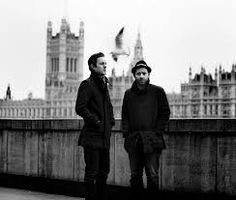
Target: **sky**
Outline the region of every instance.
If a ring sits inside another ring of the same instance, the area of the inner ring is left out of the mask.
[[[53,34],[57,33],[60,28],[61,19],[65,17],[70,25],[71,31],[78,35],[80,22],[84,21],[85,31],[84,79],[88,77],[89,73],[87,62],[88,57],[93,53],[103,51],[106,55],[108,66],[107,77],[114,66],[118,74],[123,70],[127,70],[125,63],[129,63],[133,57],[133,53],[128,57],[123,58],[123,64],[117,64],[113,62],[109,53],[113,48],[115,36],[124,25],[124,35],[126,44],[132,52],[137,38],[138,31],[140,31],[143,48],[144,59],[152,69],[150,77],[151,82],[164,88],[167,93],[180,92],[180,84],[188,81],[188,74],[190,65],[194,74],[200,72],[201,66],[205,67],[207,73],[213,73],[221,65],[225,71],[230,71],[232,66],[236,61],[236,1],[232,0],[9,0],[5,1],[1,0],[0,5],[0,99],[5,97],[6,88],[9,83],[15,100],[27,98],[28,93],[32,92],[34,98],[44,98],[46,59],[46,30],[48,21],[52,20]]]

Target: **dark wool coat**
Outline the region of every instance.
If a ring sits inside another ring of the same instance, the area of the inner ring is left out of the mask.
[[[110,100],[109,93],[107,87],[108,82],[106,77],[105,82],[99,77],[95,74],[92,73],[90,77],[82,82],[78,90],[77,98],[75,108],[76,113],[81,116],[84,120],[84,125],[81,132],[79,139],[79,145],[84,147],[97,148],[110,148],[110,141],[111,129],[115,122],[113,114],[113,108]]]
[[[137,86],[136,80],[130,89],[126,91],[124,96],[122,108],[122,125],[123,135],[125,138],[125,149],[130,153],[134,148],[139,138],[142,140],[144,148],[144,152],[149,153],[155,151],[159,151],[165,148],[165,144],[163,134],[166,125],[169,119],[170,113],[169,104],[164,89],[158,86],[150,84],[149,80],[144,90],[140,90]]]

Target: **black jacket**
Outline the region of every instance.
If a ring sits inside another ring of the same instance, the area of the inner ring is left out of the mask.
[[[111,129],[114,124],[113,108],[111,103],[107,86],[108,82],[106,77],[104,82],[100,77],[92,73],[89,78],[83,81],[82,82],[78,90],[77,98],[76,103],[75,110],[77,114],[81,116],[84,120],[84,126],[83,126],[79,140],[79,145],[86,147],[99,148],[110,148],[110,141]]]
[[[136,136],[142,137],[143,140],[148,140],[152,140],[152,137],[156,135],[162,140],[162,134],[169,119],[170,111],[168,101],[164,89],[158,86],[153,85],[148,82],[144,90],[140,90],[137,86],[136,80],[130,89],[126,91],[124,96],[122,108],[122,128],[124,137],[129,140],[135,140]],[[166,147],[164,143],[160,148],[162,149]],[[158,141],[160,139],[155,139],[159,144],[163,141]],[[147,143],[151,144],[150,141],[147,141]]]

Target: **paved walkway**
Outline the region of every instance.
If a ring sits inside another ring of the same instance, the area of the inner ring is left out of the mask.
[[[84,200],[83,198],[71,197],[66,196],[62,195],[48,194],[39,192],[24,190],[14,189],[10,188],[6,188],[0,187],[0,200]]]

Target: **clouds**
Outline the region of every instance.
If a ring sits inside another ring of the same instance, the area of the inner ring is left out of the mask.
[[[21,99],[27,96],[28,92],[33,91],[35,97],[44,97],[44,85],[46,62],[46,32],[47,22],[50,18],[53,24],[53,33],[59,32],[61,19],[65,14],[71,26],[71,30],[77,34],[79,30],[79,24],[82,19],[85,23],[85,77],[89,73],[87,69],[86,62],[90,54],[97,51],[104,51],[106,54],[112,50],[114,37],[119,29],[125,25],[126,31],[125,39],[132,50],[137,37],[138,29],[140,29],[145,59],[152,68],[151,81],[154,83],[162,86],[170,93],[172,90],[179,91],[181,82],[188,79],[188,69],[190,65],[193,67],[193,73],[200,71],[200,65],[205,65],[207,72],[214,72],[214,68],[221,63],[226,70],[231,69],[231,64],[235,61],[236,49],[236,28],[235,23],[236,15],[235,11],[236,7],[236,2],[232,0],[146,0],[88,0],[84,1],[80,0],[25,0],[17,1],[9,0],[3,2],[0,8],[1,25],[0,38],[0,98],[4,97],[7,84],[10,83],[13,89],[13,96],[17,99]],[[112,67],[112,62],[108,64]]]

